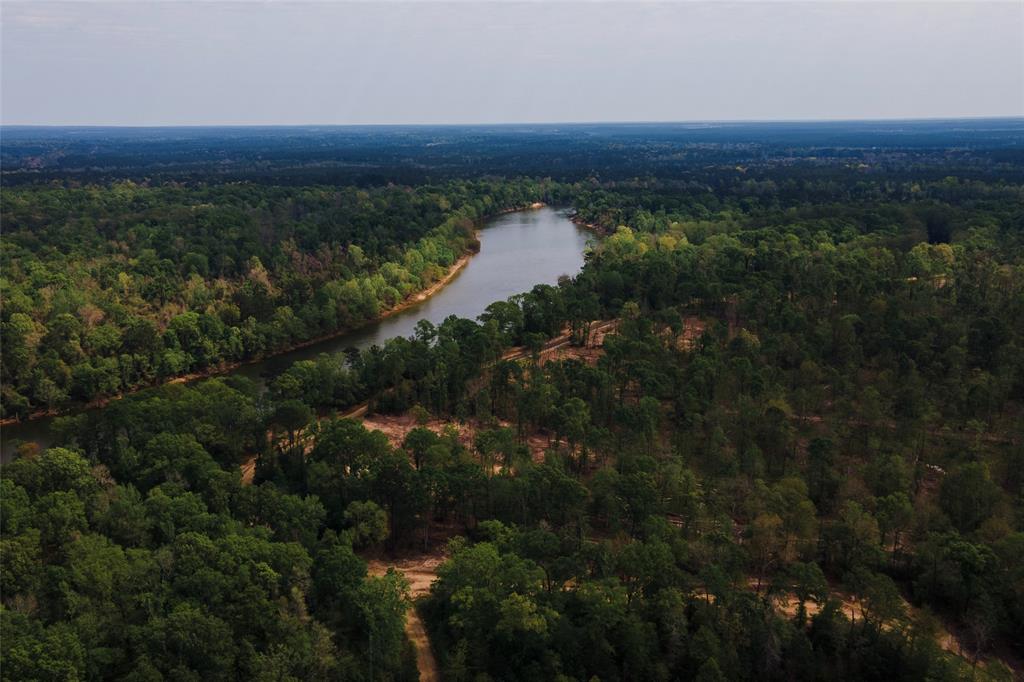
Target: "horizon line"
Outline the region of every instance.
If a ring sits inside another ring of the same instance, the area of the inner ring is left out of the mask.
[[[994,121],[1003,120],[1024,122],[1024,113],[1018,114],[907,117],[821,118],[781,118],[658,120],[613,120],[462,122],[431,123],[421,122],[393,123],[152,123],[136,124],[114,123],[0,123],[0,128],[50,128],[134,129],[165,128],[197,129],[208,128],[358,128],[437,127],[479,127],[617,125],[670,125],[831,123],[944,122],[969,121]]]

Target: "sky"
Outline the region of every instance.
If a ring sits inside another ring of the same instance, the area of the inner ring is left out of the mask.
[[[0,121],[5,124],[64,125],[246,125],[862,119],[1024,116],[1024,0],[1001,2],[667,2],[451,2],[57,2],[4,2],[0,6]]]

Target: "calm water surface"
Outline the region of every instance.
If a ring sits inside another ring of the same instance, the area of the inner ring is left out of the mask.
[[[312,359],[323,353],[339,352],[350,347],[365,348],[397,336],[411,336],[418,320],[426,319],[436,324],[451,315],[472,319],[481,314],[490,303],[527,291],[537,284],[554,284],[561,275],[575,275],[583,265],[584,250],[589,237],[587,232],[570,221],[566,212],[545,207],[503,215],[488,222],[481,232],[481,249],[449,284],[425,301],[356,331],[238,368],[229,373],[260,379],[276,375],[298,360]],[[4,461],[12,455],[17,441],[33,441],[46,448],[51,442],[50,427],[52,419],[46,418],[4,427],[0,433],[0,442]]]

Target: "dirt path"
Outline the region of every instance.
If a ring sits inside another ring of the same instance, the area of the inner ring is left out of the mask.
[[[605,321],[594,321],[588,333],[588,338],[584,347],[575,349],[580,350],[599,348],[603,342],[604,337],[608,334],[614,333],[619,323],[618,319]],[[544,344],[539,353],[542,359],[548,358],[554,352],[569,346],[571,342],[571,335],[567,330],[559,335],[550,339]],[[501,360],[517,360],[531,357],[531,351],[524,347],[513,347],[504,353]]]
[[[241,481],[242,485],[250,485],[253,483],[256,466],[256,457],[252,456],[241,465],[240,464],[241,476]]]
[[[973,661],[970,649],[964,642],[963,635],[948,618],[938,617],[935,638],[940,648],[969,662]],[[866,609],[863,602],[834,583],[829,586],[830,597],[839,600],[843,614],[852,621],[861,621],[865,616]],[[1024,666],[1011,652],[1004,650],[991,650],[975,662],[983,668],[993,661],[1000,661],[1018,675]],[[798,598],[791,592],[773,594],[770,604],[780,613],[791,619],[795,617],[798,611]],[[915,621],[921,616],[921,610],[910,603],[905,596],[900,595],[900,602],[904,615],[901,619]],[[805,603],[805,612],[808,620],[821,611],[821,605],[812,600]],[[749,589],[761,595],[768,585],[763,585],[761,590],[756,589],[757,579],[749,578],[747,584]],[[883,624],[884,630],[899,626],[891,622]]]
[[[437,567],[446,559],[441,551],[412,558],[389,561],[375,559],[368,562],[368,569],[371,575],[383,575],[390,568],[394,568],[405,576],[410,586],[409,595],[414,600],[428,594],[431,586],[437,576]],[[439,669],[431,647],[425,627],[414,607],[407,612],[404,631],[415,648],[420,682],[437,682],[441,679]]]
[[[441,679],[436,660],[431,649],[429,640],[425,628],[416,611],[413,607],[407,613],[405,627],[405,631],[416,650],[416,656],[420,682],[437,682]]]

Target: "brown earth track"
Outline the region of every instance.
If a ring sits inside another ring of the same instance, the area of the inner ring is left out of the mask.
[[[389,568],[393,568],[404,575],[409,583],[409,595],[412,601],[429,594],[430,588],[437,576],[437,567],[446,559],[440,550],[433,553],[411,558],[392,561],[374,559],[368,562],[369,574],[378,576],[385,574]],[[438,682],[441,678],[439,669],[425,627],[413,604],[406,615],[405,630],[407,636],[415,648],[420,682]]]

